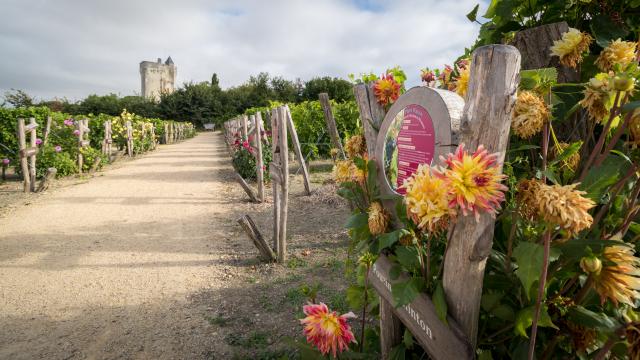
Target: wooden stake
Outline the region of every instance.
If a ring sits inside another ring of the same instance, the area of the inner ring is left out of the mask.
[[[279,246],[278,261],[283,264],[287,259],[287,218],[288,216],[289,174],[288,146],[287,127],[285,123],[288,115],[288,107],[284,106],[278,108],[278,118],[280,134],[279,135],[280,160],[282,171],[281,193],[280,206]]]
[[[364,133],[367,145],[368,153],[370,157],[374,156],[376,147],[378,132],[385,115],[384,109],[377,102],[373,93],[372,83],[370,84],[357,84],[354,88],[355,99],[359,110],[360,116],[364,129]]]
[[[96,172],[101,162],[101,158],[99,157],[97,157],[94,161],[89,171],[90,174],[92,174]]]
[[[29,169],[28,160],[24,153],[26,150],[26,144],[25,121],[23,118],[18,118],[17,132],[19,148],[20,152],[19,154],[22,174],[23,176],[23,192],[29,192],[31,188],[30,181],[30,174]]]
[[[125,125],[126,129],[127,143],[127,155],[130,157],[134,156],[133,155],[133,133],[131,121],[126,121]]]
[[[461,125],[460,138],[461,142],[466,144],[466,149],[473,152],[481,143],[491,152],[499,152],[498,163],[502,163],[508,143],[512,109],[519,79],[520,61],[520,54],[516,48],[508,45],[490,45],[477,48],[472,55],[469,87]],[[445,257],[443,281],[449,312],[460,326],[474,348],[476,344],[478,321],[485,265],[492,246],[495,218],[484,212],[477,223],[473,214],[459,217],[453,229]]]
[[[237,221],[243,228],[256,247],[257,247],[262,257],[266,260],[271,262],[276,260],[276,255],[266,242],[253,221],[248,215],[245,215],[240,218]]]
[[[236,172],[234,175],[239,184],[240,184],[249,197],[251,201],[257,203],[259,202],[255,194],[251,188],[242,177],[241,175]]]
[[[272,175],[273,199],[274,208],[273,217],[274,222],[273,227],[274,234],[273,238],[274,248],[277,254],[281,253],[279,238],[280,240],[280,183],[275,181]],[[272,109],[270,118],[272,133],[272,166],[280,166],[279,143],[278,141],[279,135],[278,113],[276,108]]]
[[[346,159],[346,157],[339,134],[337,128],[334,116],[333,117],[330,101],[327,93],[319,93],[319,100],[323,110],[328,132],[330,136],[333,147],[338,150],[338,154],[342,159]]]
[[[262,203],[265,199],[264,182],[264,167],[262,147],[262,117],[260,112],[257,112],[256,117],[256,151],[257,153],[256,158],[257,176],[258,198]]]
[[[46,173],[45,175],[40,182],[40,183],[37,189],[37,192],[42,192],[48,189],[51,181],[55,176],[57,172],[57,169],[52,167],[53,168],[48,168]]]
[[[309,175],[305,160],[302,153],[300,144],[295,126],[293,122],[289,108],[286,104],[285,106],[286,114],[286,118],[285,120],[290,133],[295,153],[301,167],[303,175],[303,179],[305,190],[307,195],[311,195]]]
[[[31,192],[35,192],[36,188],[36,163],[37,143],[36,144],[37,136],[36,129],[37,125],[35,119],[36,118],[31,117],[29,126],[31,130],[30,131],[30,145],[32,149],[36,149],[36,151],[33,151],[29,156],[29,167],[30,189]]]
[[[242,114],[244,115],[241,116],[242,126],[242,135],[243,139],[247,140],[248,138],[248,122],[247,115]]]
[[[43,134],[43,146],[47,144],[51,126],[52,118],[51,116],[47,116],[45,128]]]

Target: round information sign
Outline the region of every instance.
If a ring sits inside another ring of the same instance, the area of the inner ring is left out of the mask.
[[[445,155],[453,150],[457,144],[457,135],[464,105],[463,99],[455,93],[449,91],[424,87],[414,87],[401,96],[388,111],[382,124],[378,135],[376,147],[376,159],[379,170],[379,180],[383,194],[405,194],[404,181],[413,175],[421,164],[431,164],[441,155]]]

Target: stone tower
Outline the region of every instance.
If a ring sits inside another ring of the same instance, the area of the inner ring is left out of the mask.
[[[157,62],[145,61],[140,62],[141,88],[141,93],[143,97],[152,99],[156,101],[160,100],[160,94],[165,93],[170,93],[174,91],[175,80],[177,72],[177,68],[169,56],[163,64],[160,58],[158,58]]]

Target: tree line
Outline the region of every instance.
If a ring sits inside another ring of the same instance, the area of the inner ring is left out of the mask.
[[[317,100],[319,92],[327,92],[331,99],[341,102],[353,99],[352,85],[349,81],[334,77],[316,77],[306,81],[298,80],[292,81],[279,76],[272,76],[262,71],[241,85],[224,89],[220,88],[218,76],[214,73],[209,81],[185,83],[171,94],[162,94],[158,102],[138,96],[119,96],[115,94],[101,95],[93,94],[78,102],[70,102],[65,99],[43,100],[37,102],[23,90],[15,90],[5,93],[3,106],[23,107],[32,106],[46,106],[53,110],[75,115],[86,114],[106,114],[116,116],[124,109],[144,117],[151,118],[170,119],[180,121],[190,121],[200,127],[205,123],[213,122],[219,124],[249,108],[267,106],[271,100],[286,103],[298,103],[309,100]]]

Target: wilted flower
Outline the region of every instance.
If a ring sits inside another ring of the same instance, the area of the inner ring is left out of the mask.
[[[306,337],[306,341],[314,346],[324,355],[331,353],[334,358],[337,354],[347,350],[350,343],[357,343],[348,323],[348,319],[357,317],[351,312],[339,316],[335,311],[330,311],[324,303],[319,304],[309,304],[304,306],[303,310],[306,317],[300,320],[301,324],[304,325],[304,334]]]
[[[562,39],[554,41],[554,45],[550,48],[552,56],[558,56],[562,65],[573,68],[576,68],[578,64],[582,62],[582,57],[583,53],[587,52],[593,39],[589,34],[581,32],[574,28],[569,28],[569,30],[562,35]]]
[[[595,329],[575,324],[571,322],[567,321],[566,324],[570,334],[570,338],[576,353],[583,354],[594,344],[597,339],[597,333]]]
[[[635,146],[640,145],[640,109],[635,109],[633,113],[629,123],[630,140]]]
[[[455,84],[455,89],[456,93],[462,97],[465,97],[467,93],[470,73],[470,68],[468,67],[463,67],[465,68],[460,68],[459,73],[459,77],[456,79]]]
[[[428,69],[424,69],[422,70],[421,71],[421,80],[427,84],[429,84],[435,81],[436,79],[434,71]]]
[[[568,231],[571,236],[591,226],[593,217],[587,212],[596,205],[592,200],[583,196],[586,192],[574,189],[579,184],[563,185],[548,185],[541,183],[538,188],[538,193],[536,197],[538,204],[538,210],[542,217],[549,223],[559,226]]]
[[[405,201],[408,216],[420,229],[432,232],[437,232],[448,227],[449,219],[456,215],[455,208],[449,206],[452,197],[445,181],[441,178],[435,175],[429,165],[425,164],[421,164],[413,175],[404,182],[403,187],[406,188]]]
[[[604,249],[603,258],[606,260],[599,274],[594,276],[594,288],[599,295],[603,305],[607,298],[611,300],[616,306],[620,303],[628,304],[633,307],[636,300],[640,298],[640,277],[640,259],[634,256],[634,251],[632,247],[626,244],[622,243],[618,245],[609,246]]]
[[[599,73],[587,83],[587,85],[584,91],[584,97],[580,102],[581,106],[587,109],[590,118],[601,123],[602,123],[606,117],[608,119],[610,109],[613,105],[614,97],[610,74],[604,73]]]
[[[600,54],[594,63],[603,71],[609,71],[614,69],[614,65],[621,65],[623,69],[629,64],[635,60],[636,44],[635,42],[623,41],[621,39],[617,39],[609,44]]]
[[[399,98],[401,86],[394,78],[392,74],[386,73],[388,74],[383,75],[377,80],[374,83],[373,89],[378,103],[383,106],[391,104]]]
[[[550,113],[547,106],[542,98],[538,95],[530,91],[521,91],[518,95],[512,114],[511,128],[515,134],[522,138],[528,139],[540,132],[545,122],[549,120]]]
[[[385,232],[387,228],[389,221],[389,215],[383,207],[379,202],[372,202],[368,210],[368,224],[369,230],[372,235],[379,235]]]
[[[481,211],[485,211],[495,216],[500,207],[500,203],[505,199],[504,192],[509,189],[500,182],[506,177],[501,174],[498,162],[498,153],[490,154],[481,144],[472,155],[464,150],[464,144],[460,144],[455,153],[449,154],[446,159],[442,158],[447,166],[441,175],[447,184],[453,197],[450,201],[450,206],[460,206],[465,216],[469,210],[474,213],[477,220]]]
[[[79,136],[80,135],[80,131],[77,129],[73,131],[73,133],[75,136]]]
[[[537,201],[536,197],[538,193],[538,187],[541,182],[536,179],[522,179],[516,184],[517,191],[516,198],[518,206],[518,211],[521,217],[530,221],[533,221],[538,215]]]
[[[62,147],[60,145],[56,145],[54,149],[56,153],[58,153],[62,151]]]
[[[359,157],[363,157],[367,150],[366,147],[366,143],[364,137],[361,135],[354,135],[346,140],[345,145],[345,151],[349,158]]]
[[[9,160],[11,159],[5,158],[2,160],[2,164],[6,166],[6,165],[10,164],[11,161]]]
[[[563,160],[562,161],[562,168],[565,168],[571,171],[575,171],[580,163],[580,156],[579,152],[575,152]],[[563,154],[566,149],[571,145],[567,143],[561,142],[554,146],[552,152],[553,158],[556,158]]]

